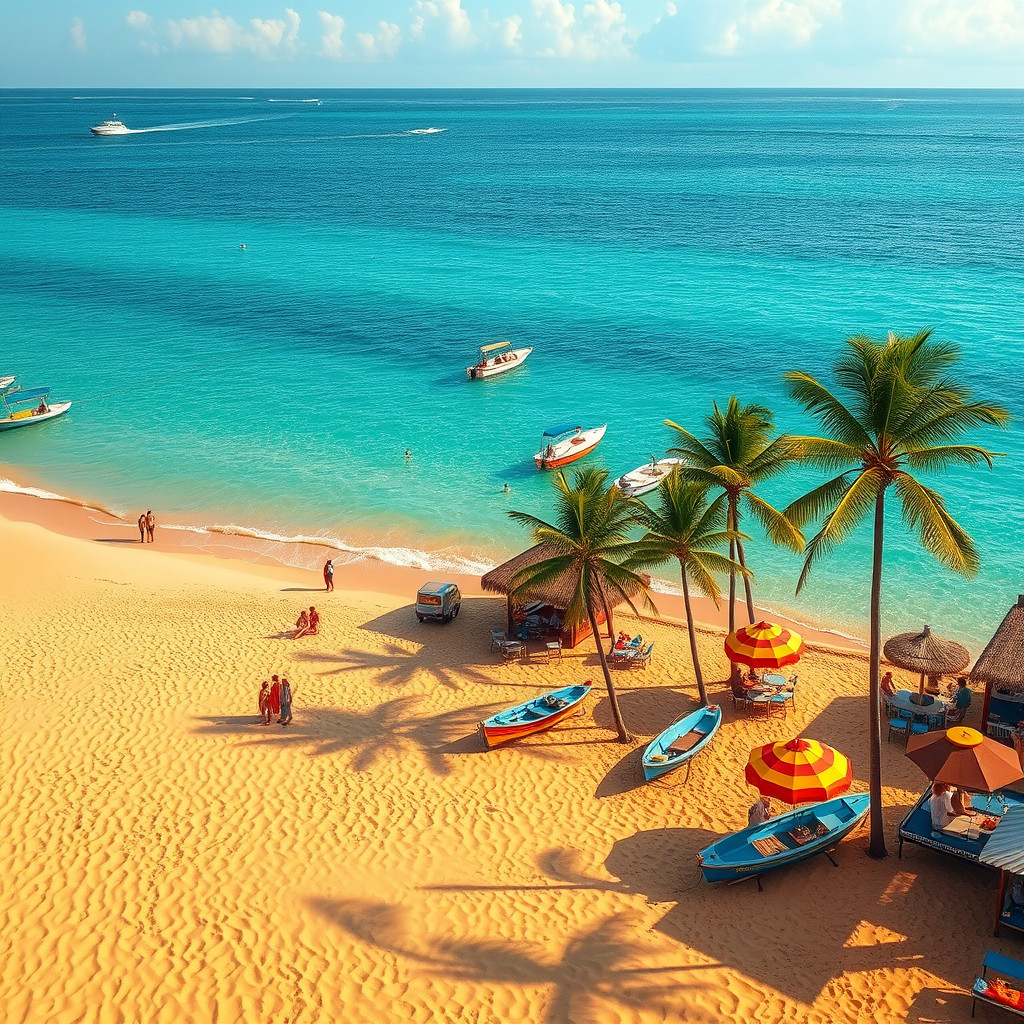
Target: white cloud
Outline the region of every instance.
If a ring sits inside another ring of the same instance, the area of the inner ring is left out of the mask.
[[[1024,4],[1014,0],[918,0],[911,3],[901,26],[908,49],[915,52],[937,52],[1020,49],[1024,42]]]
[[[674,17],[678,14],[676,4],[670,1],[665,4],[665,15],[669,17]]]
[[[297,51],[300,17],[293,9],[286,9],[286,19],[250,19],[247,27],[240,25],[230,17],[224,17],[215,11],[209,16],[167,21],[167,31],[172,47],[176,48],[204,50],[226,56],[237,51],[246,51],[267,58],[283,55],[292,55]]]
[[[367,32],[356,33],[356,37],[365,56],[370,58],[389,57],[394,56],[401,42],[401,31],[399,25],[381,20],[378,24],[377,31],[373,33]]]
[[[706,47],[708,52],[728,57],[741,51],[770,49],[775,50],[799,49],[807,45],[826,19],[839,16],[842,9],[841,0],[767,0],[750,8],[725,27],[717,41]]]
[[[145,12],[138,10],[134,10],[129,12],[125,19],[126,23],[131,27],[137,29],[141,29],[150,27],[152,23],[152,16]]]
[[[593,0],[583,6],[578,18],[575,4],[559,0],[532,0],[533,23],[532,28],[541,41],[538,46],[539,56],[589,60],[626,57],[631,55],[632,44],[637,33],[628,27],[625,14],[620,3],[607,0]]]
[[[71,25],[70,31],[72,46],[77,50],[81,52],[86,52],[88,48],[88,42],[83,21],[79,18],[74,18]]]
[[[436,23],[441,30],[450,48],[458,50],[470,49],[477,42],[469,15],[462,7],[462,0],[414,0],[414,5],[410,10],[415,13],[410,26],[410,33],[413,38],[420,38],[427,35],[431,30],[431,25]]]
[[[321,24],[321,43],[319,55],[328,59],[337,60],[343,59],[344,51],[343,35],[345,27],[345,20],[340,16],[321,11],[317,13]]]

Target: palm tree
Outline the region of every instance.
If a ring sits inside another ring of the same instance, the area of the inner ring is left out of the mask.
[[[512,593],[525,596],[538,587],[569,579],[572,593],[564,614],[565,623],[571,627],[589,619],[606,685],[619,740],[625,744],[630,738],[623,722],[605,653],[600,640],[595,609],[608,608],[610,594],[613,605],[624,599],[634,610],[633,597],[641,595],[647,607],[654,609],[647,580],[632,570],[636,567],[637,542],[630,539],[630,531],[636,524],[637,503],[625,497],[618,488],[606,486],[608,470],[589,468],[576,472],[571,488],[561,470],[555,478],[555,521],[553,525],[527,513],[511,511],[508,516],[530,528],[534,541],[549,546],[556,554],[519,571],[513,579]]]
[[[664,423],[677,433],[678,445],[668,450],[684,460],[687,476],[708,486],[723,487],[728,503],[727,529],[738,534],[730,543],[729,558],[738,560],[738,566],[746,568],[745,552],[739,531],[741,502],[760,522],[771,540],[798,552],[803,551],[803,536],[784,514],[752,492],[755,486],[788,468],[793,462],[794,451],[791,439],[784,434],[772,439],[774,415],[767,407],[754,404],[741,406],[735,395],[730,397],[725,413],[713,402],[713,413],[706,417],[708,435],[699,439],[671,420]],[[729,633],[735,631],[736,569],[730,572],[729,609]],[[749,623],[755,620],[749,572],[743,575]]]
[[[649,532],[640,541],[641,557],[648,560],[644,564],[654,566],[674,558],[679,562],[692,658],[701,704],[708,703],[698,652],[690,598],[690,582],[701,593],[713,599],[717,607],[722,594],[713,573],[749,575],[749,571],[714,549],[720,545],[737,542],[743,535],[724,529],[727,516],[727,496],[722,494],[708,505],[706,485],[688,479],[676,468],[658,487],[658,506],[639,512],[639,518]]]
[[[783,375],[792,396],[821,422],[827,437],[795,437],[803,460],[830,470],[844,471],[793,502],[785,513],[798,527],[824,514],[821,530],[806,544],[804,563],[796,588],[799,593],[815,561],[845,540],[858,522],[873,512],[873,555],[870,603],[869,723],[871,819],[869,854],[885,857],[881,799],[879,693],[880,612],[885,496],[892,486],[900,500],[904,522],[917,535],[925,549],[949,568],[968,577],[976,574],[979,561],[972,539],[947,511],[943,497],[916,479],[915,471],[943,470],[957,464],[992,463],[993,453],[978,446],[954,443],[971,428],[983,425],[1007,426],[1010,414],[1001,405],[973,400],[971,391],[947,373],[960,356],[955,345],[930,341],[931,330],[924,330],[908,338],[891,333],[885,342],[861,336],[851,337],[833,372],[844,401],[809,373],[793,372]]]

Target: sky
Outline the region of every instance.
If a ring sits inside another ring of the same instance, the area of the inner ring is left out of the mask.
[[[0,88],[379,88],[598,87],[1024,88],[1024,0],[577,0],[290,0],[153,0],[44,0],[39,4],[13,0],[0,8]]]

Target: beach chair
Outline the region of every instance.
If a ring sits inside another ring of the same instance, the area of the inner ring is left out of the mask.
[[[984,958],[982,975],[976,979],[972,991],[972,1003],[971,1018],[975,1016],[976,1002],[979,1000],[989,1005],[998,1007],[1020,1017],[1024,1017],[1024,999],[1020,995],[1020,988],[1024,986],[1024,963],[993,951],[988,951]],[[994,979],[988,979],[988,970],[995,972],[999,977]],[[1014,985],[1006,985],[1005,978],[1014,981]],[[1011,995],[1014,991],[1017,995],[1016,999]]]
[[[771,695],[770,701],[771,705],[771,711],[779,710],[784,718],[788,716],[788,705],[793,704],[795,710],[795,699],[794,695],[795,687],[795,679],[791,689],[784,689]]]
[[[490,651],[501,650],[502,646],[506,641],[506,635],[504,631],[491,630],[491,636]]]
[[[946,710],[945,717],[945,727],[961,723],[967,715],[968,708],[959,708],[952,706]]]
[[[545,646],[546,653],[548,662],[555,660],[561,661],[562,657],[562,641],[559,639],[552,641],[548,641]]]
[[[749,711],[751,704],[751,698],[752,694],[744,687],[739,679],[734,679],[731,684],[731,694],[734,708],[742,708]]]
[[[651,659],[654,645],[653,641],[645,650],[636,652],[630,659],[628,663],[630,668],[636,667],[640,667],[646,670],[647,666]]]
[[[912,716],[907,712],[901,711],[896,709],[891,705],[887,703],[887,710],[890,716],[887,742],[891,740],[894,733],[903,737],[903,742],[906,744],[910,731],[910,727],[912,722]]]

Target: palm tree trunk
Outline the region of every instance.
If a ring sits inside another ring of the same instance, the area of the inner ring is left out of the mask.
[[[736,580],[735,570],[730,569],[729,603],[728,628],[730,634],[735,631],[735,614]],[[735,523],[736,508],[731,494],[729,498],[727,518],[727,530],[734,532],[736,528]],[[731,561],[736,561],[736,539],[730,539],[729,556]]]
[[[685,564],[681,561],[682,584],[692,660],[701,704],[706,706],[708,703],[706,691],[699,659],[694,625],[692,615],[687,576]]]
[[[594,636],[597,650],[608,693],[613,716],[618,734],[619,743],[630,743],[630,737],[625,727],[618,704],[616,693],[603,647],[600,640],[596,618],[591,602],[588,595],[586,602],[587,613]]]
[[[752,598],[750,579],[749,575],[744,575],[743,580],[745,591],[745,595],[748,612],[749,623],[754,625],[755,619],[755,613]],[[736,545],[738,560],[741,567],[746,568],[745,556],[742,542],[737,538]]]
[[[612,616],[612,611],[609,605],[602,586],[597,579],[597,587],[600,595],[608,629],[609,637],[609,657],[614,647],[615,641]],[[599,638],[595,633],[595,638],[599,645]]]
[[[869,770],[870,822],[869,855],[876,858],[884,858],[887,854],[885,846],[882,807],[880,752],[881,731],[880,712],[880,596],[883,560],[883,533],[885,489],[884,484],[877,493],[874,517],[873,554],[870,606],[869,699]]]

